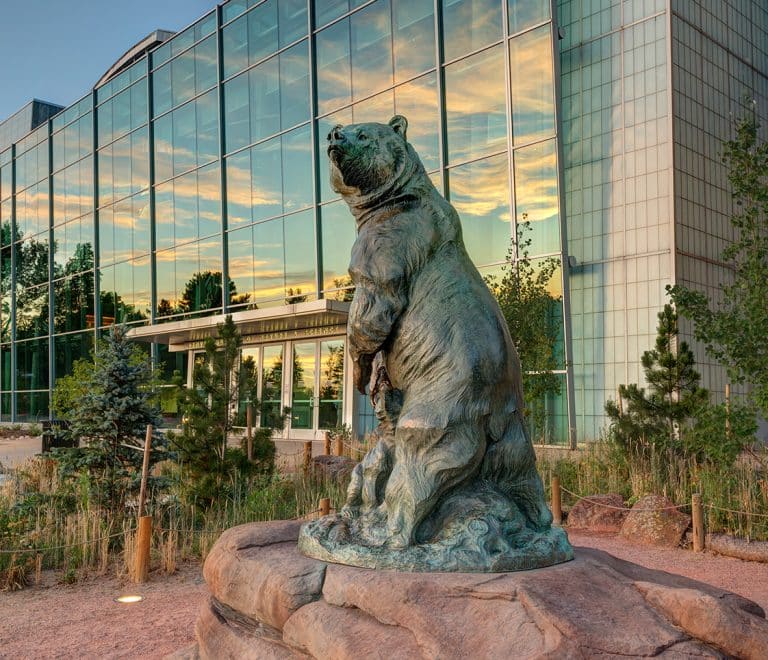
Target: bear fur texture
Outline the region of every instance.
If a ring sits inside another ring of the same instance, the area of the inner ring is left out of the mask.
[[[554,528],[522,415],[521,367],[502,312],[464,248],[461,225],[455,209],[437,192],[406,136],[407,120],[397,115],[387,124],[372,123],[334,127],[328,137],[332,187],[345,199],[358,226],[349,269],[355,289],[348,320],[347,335],[355,386],[364,394],[368,385],[379,423],[375,436],[379,439],[353,473],[343,513],[304,525],[299,548],[317,558],[362,566],[427,570],[511,570],[553,564],[573,557],[563,530]]]

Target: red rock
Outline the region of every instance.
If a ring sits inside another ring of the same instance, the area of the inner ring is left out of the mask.
[[[337,660],[353,660],[378,658],[389,660],[411,660],[423,656],[412,634],[404,628],[385,625],[358,609],[333,607],[321,600],[301,608],[286,623],[284,630],[285,642],[308,653],[310,657]]]
[[[648,495],[637,501],[628,514],[618,535],[640,543],[668,547],[677,547],[681,542],[691,520],[690,516],[680,512],[667,497],[656,495]]]
[[[649,603],[661,611],[674,623],[693,636],[722,649],[731,655],[748,660],[764,660],[768,655],[768,621],[749,614],[719,599],[695,589],[675,589],[657,584],[638,582],[636,587]]]
[[[302,606],[319,598],[324,578],[325,563],[298,555],[295,549],[300,521],[283,521],[257,524],[243,525],[229,529],[219,539],[207,557],[203,573],[212,595],[222,603],[250,618],[280,629],[292,613]]]
[[[568,514],[567,522],[568,528],[581,529],[602,532],[619,532],[630,509],[626,507],[620,494],[612,493],[604,495],[591,495],[580,500],[575,504]]]
[[[503,574],[407,573],[370,570],[315,562],[300,555],[290,538],[299,532],[295,523],[265,523],[239,527],[224,534],[206,562],[205,573],[215,597],[202,611],[196,628],[200,659],[309,657],[338,660],[362,658],[493,658],[658,657],[673,658],[738,656],[755,659],[768,645],[768,624],[760,607],[744,598],[680,576],[647,569],[596,550],[577,547],[574,561],[547,568]]]

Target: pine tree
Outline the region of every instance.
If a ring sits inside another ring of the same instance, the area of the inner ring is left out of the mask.
[[[93,354],[93,366],[89,374],[86,368],[78,369],[76,376],[87,378],[80,396],[70,398],[70,412],[63,417],[70,423],[70,434],[79,440],[81,459],[95,481],[97,499],[100,504],[109,506],[113,511],[122,505],[126,493],[136,485],[143,457],[142,449],[148,424],[158,425],[160,418],[159,411],[152,401],[153,393],[151,389],[152,370],[146,355],[139,347],[129,341],[124,328],[114,325],[105,338],[97,344]]]
[[[660,312],[655,349],[644,352],[641,359],[648,389],[632,384],[619,387],[620,398],[626,401],[626,409],[622,411],[616,402],[609,400],[604,407],[610,419],[613,438],[625,449],[632,449],[642,452],[651,448],[668,449],[681,453],[683,449],[681,438],[682,429],[696,413],[708,404],[708,392],[699,386],[700,376],[694,367],[695,363],[693,354],[686,342],[680,342],[676,349],[678,334],[678,316],[669,304]]]
[[[193,375],[194,386],[181,391],[180,408],[183,413],[181,433],[168,435],[172,445],[177,450],[182,469],[184,496],[205,506],[211,503],[244,473],[270,472],[274,465],[274,445],[271,441],[271,429],[254,435],[254,463],[249,464],[242,448],[228,447],[228,439],[233,432],[239,400],[256,400],[256,370],[240,363],[241,337],[230,315],[218,327],[218,339],[210,337],[206,340],[204,357],[195,364]]]

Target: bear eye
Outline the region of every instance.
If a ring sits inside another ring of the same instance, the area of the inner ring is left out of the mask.
[[[366,133],[362,132],[358,134],[358,139],[362,141],[367,141],[368,139],[368,137]]]

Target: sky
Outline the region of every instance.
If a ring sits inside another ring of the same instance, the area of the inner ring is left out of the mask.
[[[52,102],[67,106],[85,95],[116,60],[137,42],[156,29],[179,31],[216,6],[216,0],[0,0],[0,121],[6,119],[33,98]]]

